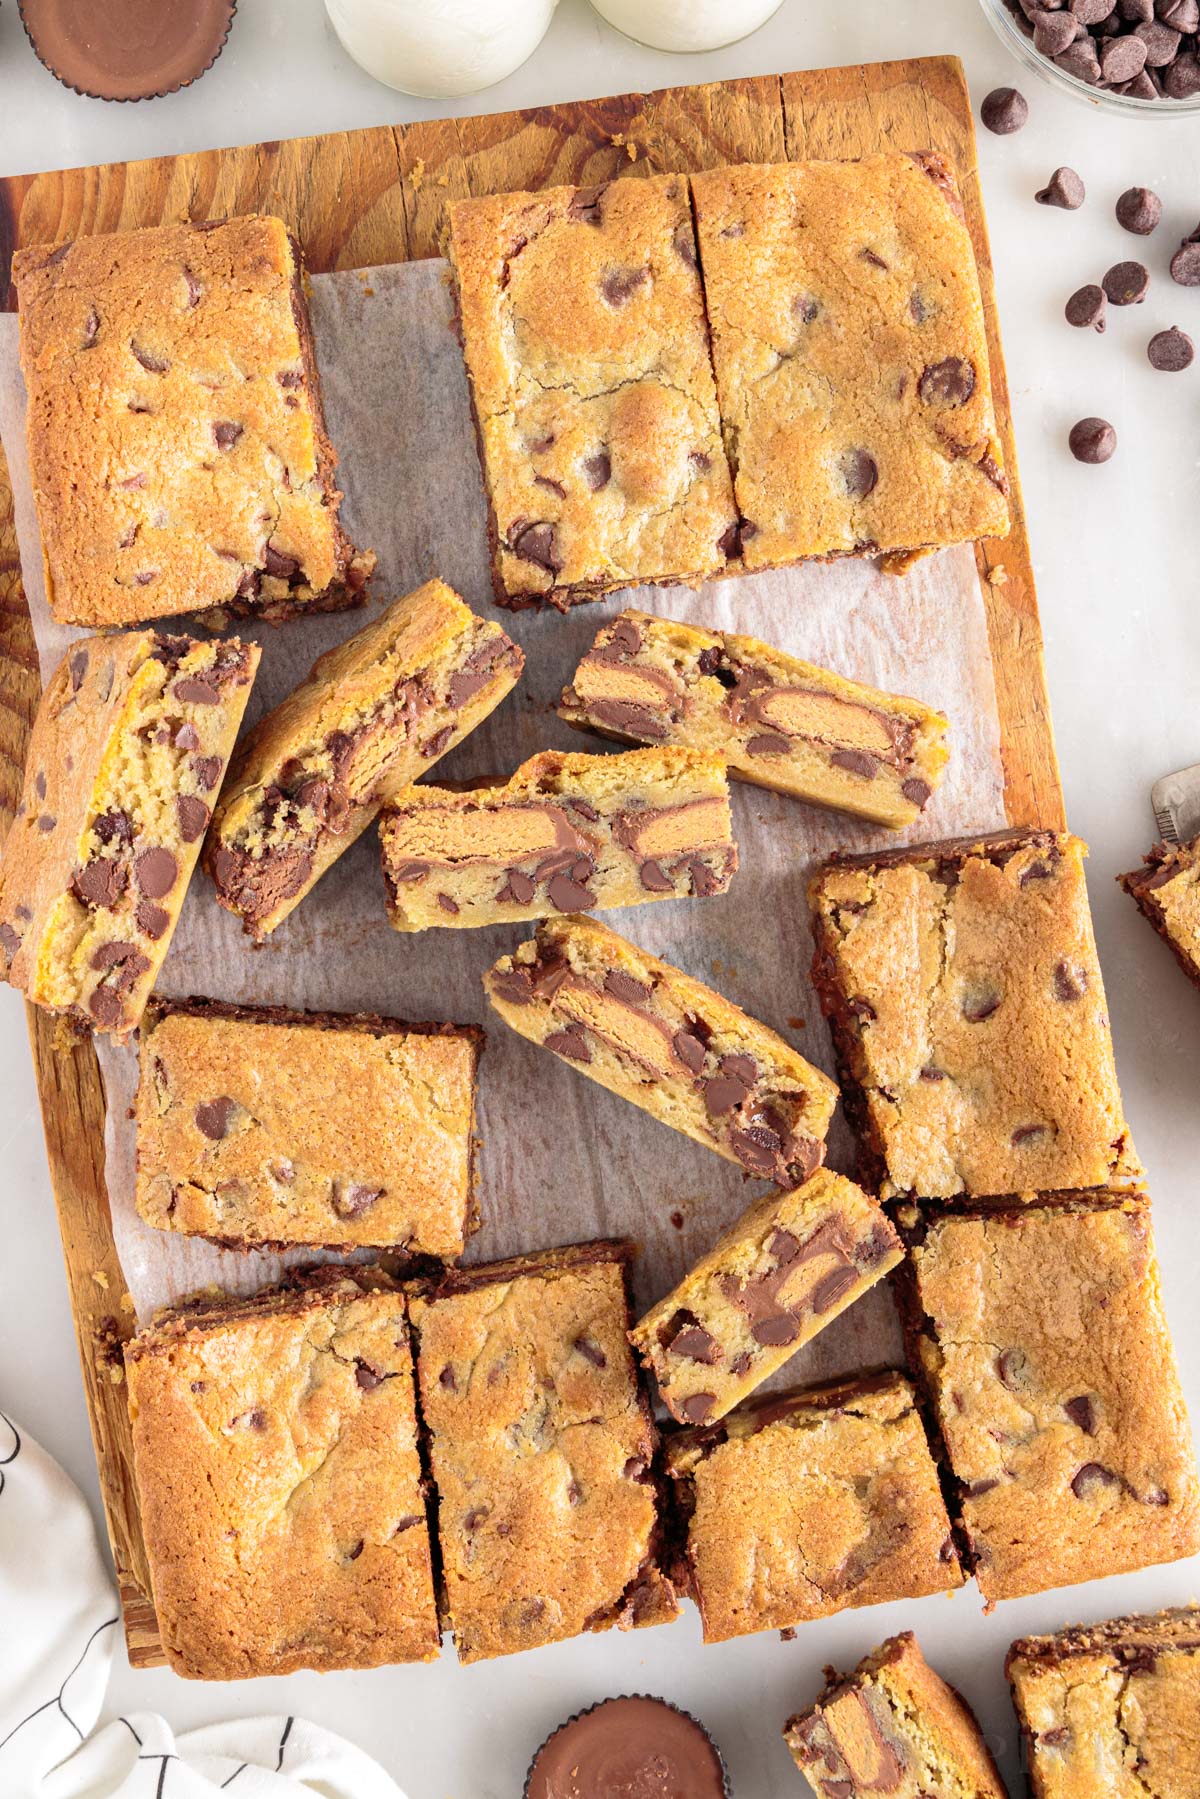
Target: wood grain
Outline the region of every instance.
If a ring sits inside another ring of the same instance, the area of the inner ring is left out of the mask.
[[[1044,680],[1039,622],[1020,491],[969,101],[960,64],[941,58],[783,75],[622,96],[472,119],[446,120],[0,180],[0,291],[11,308],[10,262],[16,247],[173,220],[263,210],[283,216],[299,236],[314,272],[438,255],[448,200],[469,195],[748,162],[860,156],[880,149],[937,148],[956,164],[982,278],[998,417],[1013,488],[1013,534],[979,546],[1000,720],[1009,822],[1061,826],[1063,810]],[[30,1008],[30,1033],[110,1540],[120,1582],[130,1658],[137,1666],[161,1661],[130,1464],[130,1434],[116,1346],[129,1328],[103,1176],[103,1088],[91,1043],[61,1047],[53,1023]],[[18,798],[25,746],[39,691],[36,654],[19,574],[7,471],[0,451],[0,822],[8,823]]]

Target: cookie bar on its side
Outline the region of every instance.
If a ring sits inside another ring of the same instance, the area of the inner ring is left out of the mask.
[[[597,1082],[758,1177],[789,1187],[806,1179],[823,1161],[825,1140],[838,1094],[834,1083],[774,1033],[715,992],[640,949],[597,922],[578,917],[541,923],[536,936],[496,962],[483,983],[494,1010],[520,1035],[567,1060]]]
[[[701,1613],[705,1643],[768,1629],[784,1629],[852,1607],[952,1590],[964,1584],[935,1467],[912,1387],[900,1374],[886,1373],[790,1393],[765,1395],[727,1415],[720,1423],[671,1433],[665,1440],[666,1463],[686,1526],[685,1579]]]
[[[167,951],[257,669],[260,650],[233,639],[200,641],[143,630],[74,642],[45,688],[30,738],[22,796],[0,859],[0,943],[8,981],[36,1004],[122,1038],[135,1027]]]
[[[380,828],[390,918],[398,931],[477,926],[634,905],[659,899],[712,896],[726,890],[737,866],[724,759],[718,753],[665,747],[604,756],[544,751],[523,764],[507,782],[457,793],[422,783],[406,790],[382,813]]]
[[[1127,1617],[1014,1641],[1005,1663],[1023,1733],[1032,1799],[1193,1799],[1200,1790],[1200,1608],[1180,1607],[1150,1615]]]
[[[602,628],[564,693],[558,711],[567,723],[624,741],[686,745],[724,754],[732,777],[897,829],[915,821],[939,784],[947,758],[946,717],[917,701],[860,685],[745,636],[709,630],[627,609]]]
[[[479,1661],[616,1625],[624,1629],[668,1621],[678,1614],[673,1589],[658,1567],[659,1523],[656,1485],[651,1471],[657,1437],[628,1343],[630,1244],[597,1242],[462,1270],[412,1293],[409,1304],[416,1340],[420,1403],[437,1490],[444,1614],[453,1631],[460,1662]]]
[[[867,554],[906,559],[915,552],[1008,533],[1007,484],[991,397],[985,321],[972,245],[951,169],[939,156],[927,153],[875,155],[858,161],[727,167],[696,174],[691,181],[722,423],[733,469],[744,566],[749,570],[814,558]]]
[[[19,251],[13,259],[28,400],[27,435],[50,607],[59,622],[105,627],[220,607],[270,616],[357,604],[374,558],[356,556],[339,523],[334,453],[326,434],[299,250],[281,219],[251,216],[92,237]]]
[[[1179,845],[1157,844],[1144,858],[1145,867],[1117,877],[1120,884],[1172,951],[1192,982],[1200,987],[1200,837]]]
[[[1033,830],[935,843],[857,857],[836,857],[819,870],[810,886],[816,948],[812,974],[832,1031],[848,1112],[862,1136],[869,1183],[887,1197],[995,1196],[1136,1183],[1140,1170],[1124,1118],[1083,870],[1086,846],[1074,837]]]
[[[299,1243],[341,1248],[373,1246],[456,1259],[478,1222],[473,1176],[476,1073],[483,1033],[475,1026],[414,1026],[374,1016],[308,1013],[224,1005],[210,1000],[152,1001],[141,1028],[137,1120],[136,1204],[144,1220],[153,1225],[240,1248]]]
[[[886,1794],[898,1799],[917,1799],[917,1795],[952,1794],[958,1799],[1007,1799],[1007,1794],[976,1718],[958,1692],[943,1681],[925,1661],[914,1634],[906,1632],[886,1640],[846,1676],[827,1668],[825,1689],[810,1708],[788,1720],[783,1733],[796,1763],[819,1799],[865,1799]]]
[[[911,1361],[929,1389],[975,1578],[989,1603],[1179,1559],[1200,1551],[1200,1488],[1188,1422],[1161,1300],[1148,1200],[1111,1195],[1047,1195],[1048,1203],[930,1218],[915,1228],[906,1308]]]
[[[429,769],[483,720],[511,690],[523,669],[524,655],[497,624],[478,618],[449,587],[435,579],[388,608],[377,620],[318,659],[305,681],[255,726],[240,746],[216,815],[204,862],[222,904],[240,916],[247,933],[259,940],[274,930],[375,817],[381,804]]]
[[[630,1337],[644,1363],[654,1371],[664,1405],[680,1423],[704,1424],[723,1417],[902,1259],[901,1241],[880,1207],[848,1179],[821,1168],[803,1186],[784,1194],[771,1193],[752,1205],[711,1250],[636,1326]]]
[[[686,177],[616,180],[600,187],[495,195],[451,204],[449,253],[457,287],[461,330],[488,502],[496,596],[501,606],[569,605],[642,582],[701,578],[722,571],[737,516],[720,428]]]
[[[440,1643],[404,1297],[389,1280],[367,1269],[328,1269],[244,1301],[221,1296],[173,1309],[125,1346],[135,1471],[155,1605],[164,1648],[177,1674],[209,1680],[432,1660]]]

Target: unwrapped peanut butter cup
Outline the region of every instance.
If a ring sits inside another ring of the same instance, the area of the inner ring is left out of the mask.
[[[524,1799],[730,1799],[730,1789],[723,1759],[708,1733],[694,1717],[661,1699],[640,1694],[607,1699],[567,1720],[543,1744],[534,1757],[525,1784]]]
[[[82,96],[127,101],[163,96],[191,84],[212,66],[227,41],[238,0],[18,0],[18,9],[27,35],[42,64],[62,83]]]

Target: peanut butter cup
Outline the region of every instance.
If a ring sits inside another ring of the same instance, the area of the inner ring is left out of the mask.
[[[236,10],[236,0],[19,0],[19,12],[27,34],[40,61],[63,84],[82,96],[127,101],[164,96],[191,84],[212,66],[225,44]]]

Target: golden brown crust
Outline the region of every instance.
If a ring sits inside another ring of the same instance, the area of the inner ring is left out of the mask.
[[[618,1624],[622,1629],[665,1621],[677,1615],[672,1588],[657,1568],[658,1518],[652,1467],[657,1439],[626,1338],[630,1244],[602,1242],[457,1272],[441,1284],[424,1284],[411,1293],[420,1400],[437,1491],[444,1601],[460,1660],[474,1662]]]
[[[144,630],[79,640],[70,648],[43,693],[29,742],[21,802],[5,843],[0,871],[0,943],[9,982],[38,1004],[80,1023],[124,1038],[136,1024],[169,945],[258,665],[260,649],[234,640],[197,640]]]
[[[1200,1547],[1200,1490],[1185,1409],[1162,1305],[1147,1199],[1078,1194],[1018,1211],[987,1211],[930,1219],[912,1253],[911,1349],[934,1405],[978,1584],[990,1602],[1187,1557]]]
[[[524,666],[524,655],[495,622],[479,619],[445,583],[434,579],[385,610],[376,620],[320,657],[304,681],[256,725],[239,747],[216,813],[204,860],[221,904],[241,916],[246,932],[260,941],[288,916],[323,874],[373,821],[382,803],[425,773],[488,716],[513,688]]]
[[[252,216],[203,224],[170,225],[18,251],[12,262],[21,320],[21,355],[28,393],[27,433],[50,605],[59,622],[103,626],[221,607],[270,613],[356,603],[370,559],[358,564],[339,524],[333,453],[325,434],[298,253],[282,220]]]
[[[507,781],[457,793],[422,782],[397,795],[379,821],[391,921],[399,931],[473,927],[685,897],[709,897],[726,891],[737,867],[724,758],[712,752],[662,747],[604,756],[544,751],[522,764]]]
[[[859,858],[835,858],[816,874],[810,888],[816,946],[814,980],[831,1027],[848,1106],[865,1137],[869,1167],[886,1198],[910,1193],[920,1197],[984,1196],[1135,1183],[1141,1173],[1123,1114],[1083,872],[1084,845],[1074,836],[1018,832],[921,846]]]
[[[140,1214],[154,1226],[241,1247],[302,1243],[321,1247],[389,1247],[436,1257],[458,1257],[478,1220],[472,1183],[476,1072],[483,1034],[473,1027],[411,1027],[394,1020],[344,1015],[291,1013],[195,1002],[151,1004],[141,1030],[137,1120],[137,1203]]]
[[[163,1647],[177,1673],[199,1679],[231,1679],[310,1668],[347,1668],[435,1658],[440,1643],[415,1412],[411,1357],[403,1294],[372,1274],[340,1270],[225,1309],[214,1301],[170,1314],[130,1341],[126,1357],[137,1482]]]
[[[602,1085],[753,1174],[787,1187],[800,1183],[819,1166],[837,1094],[834,1084],[779,1036],[710,989],[590,919],[577,917],[542,922],[536,936],[499,960],[483,979],[490,1004],[515,1031],[572,1063]]]
[[[949,167],[939,157],[888,153],[856,161],[725,167],[691,177],[722,421],[743,525],[740,534],[746,569],[776,566],[804,558],[881,552],[889,556],[1008,533],[1007,489],[992,404],[984,316],[972,247]]]
[[[1064,1630],[1054,1636],[1020,1639],[1012,1645],[1005,1665],[1022,1729],[1033,1799],[1144,1799],[1192,1799],[1200,1787],[1200,1609],[1188,1607]],[[1097,1784],[1097,1770],[1104,1770],[1103,1786]]]
[[[707,1643],[770,1628],[787,1628],[843,1609],[955,1589],[963,1582],[935,1467],[910,1383],[896,1373],[783,1394],[769,1394],[732,1412],[718,1425],[675,1432],[666,1438],[666,1471],[677,1482],[686,1526],[686,1558],[691,1591],[700,1609]]]
[[[813,1707],[789,1720],[783,1732],[797,1764],[819,1799],[867,1799],[874,1794],[892,1799],[926,1799],[935,1792],[959,1799],[1008,1799],[976,1718],[960,1695],[943,1681],[926,1662],[913,1635],[907,1632],[886,1640],[845,1677],[827,1669],[827,1685]]]
[[[655,1372],[661,1397],[671,1415],[682,1423],[711,1423],[723,1417],[903,1258],[899,1238],[877,1203],[844,1177],[821,1168],[804,1185],[785,1194],[770,1193],[750,1207],[710,1251],[639,1322],[629,1336],[646,1366]]]
[[[554,188],[457,202],[450,207],[450,251],[491,519],[496,593],[501,605],[568,605],[646,580],[689,579],[716,573],[726,564],[721,539],[735,524],[735,509],[720,431],[686,179],[672,175],[614,182],[597,189]]]
[[[558,713],[570,724],[624,741],[683,745],[725,755],[731,777],[897,828],[914,822],[938,785],[947,759],[945,717],[916,701],[860,685],[745,636],[709,630],[627,609],[602,628],[562,696]]]

